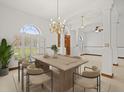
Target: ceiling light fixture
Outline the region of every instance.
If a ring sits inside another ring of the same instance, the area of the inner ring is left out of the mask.
[[[83,20],[84,16],[81,16],[82,20],[81,28],[82,28],[83,30],[84,26]]]
[[[58,18],[49,20],[51,21],[50,26],[50,30],[51,32],[55,32],[59,34],[63,31],[64,31],[65,27],[65,24],[66,20],[62,20],[59,15],[59,0],[57,0],[57,17]]]
[[[103,30],[103,26],[96,26],[95,31],[96,32],[102,32]]]

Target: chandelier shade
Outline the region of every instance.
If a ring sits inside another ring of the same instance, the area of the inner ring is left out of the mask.
[[[50,22],[51,22],[50,25],[50,30],[51,32],[62,33],[60,32],[64,31],[65,25],[65,20],[62,20],[59,16],[59,10],[58,12],[59,8],[59,1],[57,0],[57,18],[55,19],[51,19]]]

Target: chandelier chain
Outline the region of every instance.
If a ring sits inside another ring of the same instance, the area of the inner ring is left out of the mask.
[[[57,0],[57,19],[59,16],[59,1]]]

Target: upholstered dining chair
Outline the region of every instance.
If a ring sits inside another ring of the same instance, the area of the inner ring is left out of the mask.
[[[26,71],[27,66],[31,64],[32,63],[34,62],[32,61],[33,62],[29,62],[25,59],[24,58],[20,60],[19,59],[18,66],[18,81],[20,82],[21,80],[21,88],[23,92],[24,90],[24,76],[26,75],[25,71],[26,73],[25,69]]]
[[[37,68],[35,64],[29,64],[31,65],[27,66],[26,82],[26,91],[29,92],[30,90],[30,86],[33,85],[41,85],[42,86],[45,82],[50,81],[51,81],[51,91],[53,91],[53,74],[51,70],[46,70],[46,71],[41,68]]]
[[[81,74],[74,72],[73,75],[73,92],[74,90],[74,86],[77,85],[83,88],[84,88],[84,92],[86,88],[87,89],[96,89],[98,93],[99,92],[100,92],[101,83],[99,82],[101,82],[100,77],[100,70],[95,66],[91,66],[93,67],[84,67],[84,71],[81,73],[83,74]]]

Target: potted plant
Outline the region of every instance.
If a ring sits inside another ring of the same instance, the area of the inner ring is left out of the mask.
[[[58,57],[56,56],[58,51],[58,49],[56,45],[52,45],[51,49],[54,51],[54,58]]]
[[[3,76],[8,74],[9,68],[8,70],[8,65],[13,54],[14,53],[12,49],[12,46],[7,43],[6,39],[2,39],[2,40],[0,44],[0,76]]]

